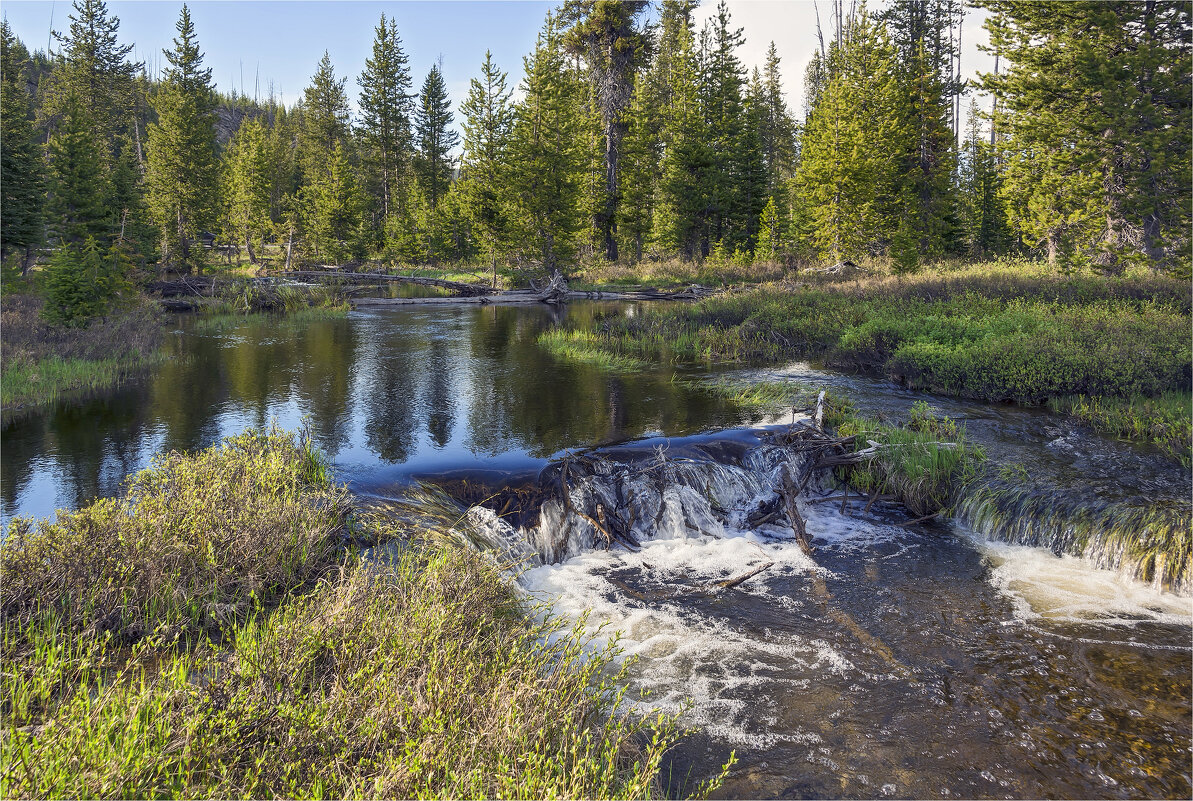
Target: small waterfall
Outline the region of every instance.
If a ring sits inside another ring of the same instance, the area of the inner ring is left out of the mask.
[[[1160,589],[1183,595],[1190,595],[1192,509],[1188,503],[1155,503],[1145,499],[1118,502],[1086,497],[1079,493],[1055,488],[1013,484],[999,480],[990,480],[971,487],[956,505],[955,518],[985,538],[1017,544],[1047,548],[1056,553],[1084,557],[1100,568],[1115,570]]]
[[[782,447],[765,443],[731,452],[703,453],[676,456],[625,449],[607,449],[549,465],[538,477],[542,500],[535,515],[521,514],[522,526],[514,527],[491,508],[472,506],[467,513],[470,534],[509,558],[532,564],[557,564],[588,550],[608,548],[617,541],[628,548],[647,540],[698,537],[722,538],[729,530],[766,529],[766,523],[758,524],[760,508],[777,507],[781,468],[788,465],[795,475],[802,469],[802,456]],[[772,515],[774,536],[790,537],[790,529]]]

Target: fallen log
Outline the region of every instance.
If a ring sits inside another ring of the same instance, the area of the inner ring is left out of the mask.
[[[433,278],[372,273],[368,273],[321,271],[286,271],[273,274],[274,277],[287,278],[315,278],[319,279],[356,280],[403,283],[448,289],[463,297],[475,297],[494,294],[498,291],[493,286],[470,284]]]

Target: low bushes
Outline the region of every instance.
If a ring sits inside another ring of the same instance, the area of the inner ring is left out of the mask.
[[[5,797],[646,797],[660,794],[658,774],[663,755],[680,734],[675,718],[620,713],[625,674],[609,649],[592,651],[578,628],[569,632],[525,607],[522,595],[492,560],[433,535],[384,544],[403,527],[353,515],[344,489],[330,481],[325,464],[305,439],[273,430],[246,433],[193,456],[168,454],[134,478],[124,499],[97,503],[44,524],[14,521],[0,549],[0,600],[3,736],[0,742],[0,793]],[[357,541],[378,547],[368,562],[347,545]]]

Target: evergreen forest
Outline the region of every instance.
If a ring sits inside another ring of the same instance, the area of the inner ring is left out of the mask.
[[[959,66],[964,5],[956,0],[894,0],[874,8],[826,4],[800,110],[788,106],[782,90],[783,58],[772,43],[762,69],[747,70],[739,53],[744,39],[724,1],[699,30],[694,22],[697,0],[632,1],[568,0],[546,16],[534,49],[515,70],[482,54],[466,98],[451,99],[438,64],[422,80],[412,74],[398,22],[382,13],[361,75],[341,75],[325,52],[298,103],[287,105],[218,91],[187,7],[183,4],[165,69],[151,77],[102,0],[77,0],[51,52],[32,52],[3,24],[3,257],[8,274],[44,267],[51,314],[85,320],[125,285],[156,270],[189,273],[227,261],[255,265],[475,265],[516,276],[573,271],[577,265],[707,260],[788,266],[880,258],[900,273],[946,257],[980,261],[1014,253],[1045,259],[1058,269],[1121,272],[1131,264],[1187,276],[1190,253],[1190,7],[1180,2],[1117,3],[980,0],[998,67],[975,82],[963,80]]]

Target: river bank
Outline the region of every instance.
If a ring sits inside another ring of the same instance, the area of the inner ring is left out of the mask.
[[[514,795],[610,798],[656,796],[660,760],[681,734],[674,717],[615,714],[625,678],[610,649],[586,650],[584,634],[535,615],[497,565],[470,551],[442,546],[443,538],[390,520],[358,515],[309,440],[273,430],[247,432],[192,456],[165,454],[132,481],[128,494],[41,522],[13,521],[0,552],[6,579],[0,595],[3,616],[4,730],[0,791],[7,797],[76,796],[492,797]],[[715,790],[714,782],[695,789],[697,796]]]
[[[894,278],[877,275],[817,275],[811,283],[777,285],[708,299],[691,306],[654,309],[633,317],[604,319],[590,329],[550,333],[544,342],[557,353],[616,364],[630,360],[663,362],[752,363],[812,358],[830,366],[883,376],[914,389],[990,401],[1035,404],[1051,401],[1056,409],[1072,412],[1101,430],[1152,444],[1188,465],[1193,427],[1190,411],[1190,298],[1187,283],[1151,275],[1109,277],[1057,275],[1033,264],[1007,264]],[[1113,409],[1115,413],[1094,413],[1091,409]]]

